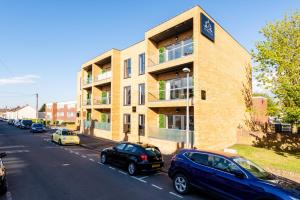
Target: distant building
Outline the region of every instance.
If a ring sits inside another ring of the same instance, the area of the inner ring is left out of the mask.
[[[53,121],[66,122],[75,122],[76,120],[76,114],[77,112],[76,107],[76,101],[68,101],[64,102],[57,102],[47,103],[46,106],[46,112],[45,110],[46,116],[46,120]]]
[[[268,105],[267,100],[265,97],[259,96],[255,96],[257,97],[252,97],[253,107],[253,114],[252,118],[254,122],[261,124],[264,124],[268,122],[268,114],[267,109]]]
[[[5,114],[4,114],[6,119],[35,119],[36,117],[36,110],[30,106],[28,105],[21,107],[18,106],[18,107],[7,110]]]

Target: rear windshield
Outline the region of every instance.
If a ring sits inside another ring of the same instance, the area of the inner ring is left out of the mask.
[[[43,127],[43,125],[41,124],[33,124],[34,127]]]
[[[62,135],[76,135],[74,132],[67,130],[62,130]]]
[[[32,121],[30,120],[24,120],[22,121],[23,125],[31,125],[32,123]]]
[[[147,154],[147,155],[152,156],[156,156],[161,155],[161,153],[157,147],[149,147],[145,148],[145,150]]]

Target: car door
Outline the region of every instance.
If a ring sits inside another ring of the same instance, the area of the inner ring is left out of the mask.
[[[116,164],[121,165],[122,163],[121,157],[124,147],[125,149],[126,143],[118,143],[120,144],[116,145],[112,152],[112,153],[111,157],[113,162]]]
[[[132,144],[127,144],[123,151],[120,154],[120,159],[121,163],[123,166],[127,166],[127,165],[129,161],[129,160],[134,159],[135,159],[135,153],[133,152],[136,152],[136,146]]]
[[[248,178],[246,174],[234,163],[228,159],[225,158],[220,156],[214,155],[212,157],[212,166],[215,170],[212,181],[216,191],[221,193],[231,199],[255,199],[258,195],[259,197],[259,191],[256,187],[252,187]]]
[[[189,172],[191,183],[196,186],[208,189],[211,189],[211,179],[213,174],[213,170],[210,166],[211,163],[209,161],[209,155],[205,153],[194,152],[190,152],[185,154],[185,156],[191,161],[187,163],[186,170]]]
[[[60,133],[61,135],[61,130],[57,130],[54,135],[54,139],[56,143],[57,142],[59,141]]]

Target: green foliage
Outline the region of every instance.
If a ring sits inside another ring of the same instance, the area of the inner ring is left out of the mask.
[[[166,124],[165,126],[165,115],[161,114],[159,114],[159,128],[165,128]]]
[[[278,100],[284,120],[293,124],[300,124],[300,16],[298,11],[289,16],[287,14],[283,20],[275,21],[277,22],[267,24],[260,32],[264,36],[263,40],[256,43],[256,51],[252,51],[254,61],[258,64],[255,68],[256,78],[260,84],[273,93]]]
[[[160,48],[159,49],[159,63],[161,63],[165,62],[165,49],[166,48],[162,47]]]
[[[159,100],[164,100],[165,98],[165,81],[161,80],[159,82]]]
[[[261,96],[266,98],[267,100],[267,111],[269,116],[278,117],[280,115],[280,111],[278,105],[278,103],[271,97],[267,94],[263,93],[253,93],[253,96]]]
[[[43,104],[41,108],[40,107],[39,112],[45,112],[46,108],[46,104]]]
[[[101,113],[101,122],[107,122],[107,114],[105,113]]]

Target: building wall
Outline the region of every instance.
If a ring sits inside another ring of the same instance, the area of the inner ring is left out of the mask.
[[[252,98],[253,108],[253,118],[254,122],[262,124],[264,124],[268,122],[268,115],[267,108],[268,106],[267,99],[263,97],[254,97]]]
[[[30,106],[26,106],[20,109],[21,110],[16,111],[16,116],[17,118],[15,119],[35,119],[36,117],[36,110]]]

